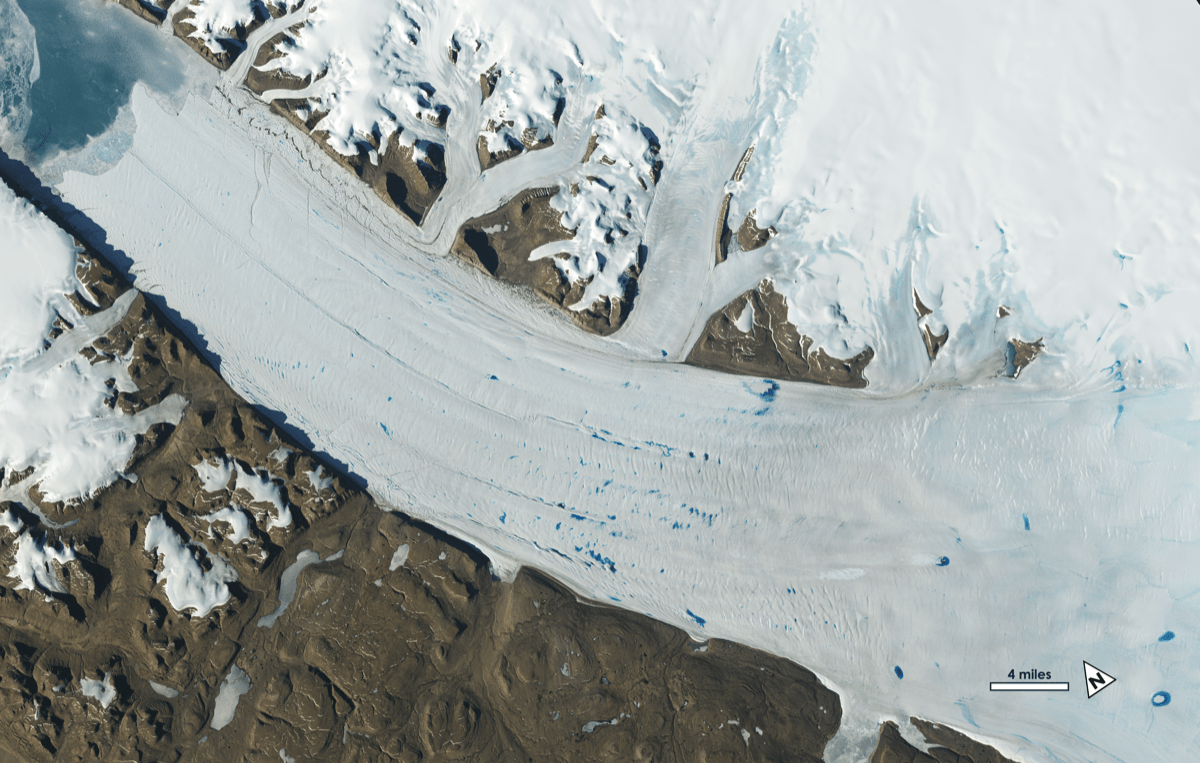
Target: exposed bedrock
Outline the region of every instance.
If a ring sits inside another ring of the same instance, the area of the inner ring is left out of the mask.
[[[700,337],[686,359],[689,364],[733,373],[854,388],[867,387],[865,369],[874,357],[874,351],[869,346],[853,357],[844,359],[831,356],[822,348],[813,346],[813,340],[799,331],[787,318],[788,311],[786,298],[775,290],[769,281],[764,280],[759,286],[740,295],[710,317]]]
[[[173,3],[173,0],[116,0],[117,3],[151,23],[158,24],[164,20],[168,11]]]
[[[219,50],[212,50],[204,40],[194,34],[197,30],[195,12],[190,8],[184,8],[173,16],[172,23],[176,35],[182,39],[199,54],[213,65],[223,70],[228,69],[243,51],[249,34],[269,18],[264,6],[259,3],[254,22],[250,24],[237,24],[233,28],[222,30],[214,37]]]
[[[1022,370],[1032,363],[1044,349],[1043,340],[1040,338],[1031,342],[1024,341],[1014,337],[1009,340],[1005,348],[1005,367],[1003,371],[1004,375],[1014,379],[1018,378]]]
[[[735,239],[734,234],[729,224],[730,207],[734,197],[734,192],[726,192],[718,213],[715,247],[715,262],[719,265],[728,259],[731,242],[735,240],[743,251],[751,251],[764,245],[775,232],[775,228],[759,229],[755,223],[756,210],[751,210],[740,225]],[[754,154],[755,145],[751,145],[744,152],[730,178],[730,183],[738,184],[742,181],[747,167]]]
[[[354,173],[371,187],[379,197],[417,225],[421,224],[428,210],[437,199],[447,181],[444,148],[440,144],[422,142],[420,156],[413,147],[401,144],[399,133],[394,133],[382,147],[378,139],[359,141],[359,153],[349,156],[341,154],[331,147],[323,130],[317,128],[325,113],[312,111],[307,100],[282,98],[272,101],[272,109],[306,132],[340,165]],[[267,85],[268,78],[258,78],[259,85]]]
[[[762,247],[776,234],[776,230],[772,225],[765,228],[758,227],[756,218],[757,210],[753,208],[745,217],[737,232],[737,241],[742,250],[748,252]]]
[[[555,264],[555,256],[530,261],[529,254],[544,244],[573,239],[574,231],[566,229],[561,224],[562,215],[549,204],[558,189],[542,188],[523,191],[493,212],[466,222],[457,234],[452,250],[454,254],[506,282],[529,287],[541,298],[565,311],[576,324],[589,331],[602,335],[610,334],[622,325],[632,308],[636,292],[636,280],[644,263],[640,261],[625,273],[626,293],[624,298],[604,298],[582,310],[569,309],[581,299],[590,280],[581,280],[571,284]]]
[[[928,744],[933,745],[927,754],[903,739],[895,721],[887,721],[881,726],[878,744],[868,763],[1014,763],[993,748],[982,744],[951,729],[914,717],[909,720],[924,736]]]
[[[921,333],[930,361],[934,360],[941,349],[949,339],[949,328],[945,326],[940,333],[936,333],[930,324],[933,311],[924,304],[915,288],[913,292],[914,309],[917,315],[918,327]]]

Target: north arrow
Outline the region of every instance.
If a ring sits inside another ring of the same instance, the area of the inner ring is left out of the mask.
[[[1100,670],[1086,661],[1083,661],[1085,676],[1085,685],[1089,699],[1099,692],[1113,683],[1116,679],[1112,676]]]

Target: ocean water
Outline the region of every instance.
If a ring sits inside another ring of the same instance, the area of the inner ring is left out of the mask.
[[[113,165],[130,147],[134,124],[128,106],[134,85],[142,82],[163,105],[178,110],[192,85],[211,83],[217,75],[180,41],[115,4],[93,0],[0,0],[0,41],[4,42],[0,56],[0,147],[24,160],[49,182],[56,182],[67,168],[99,173]]]

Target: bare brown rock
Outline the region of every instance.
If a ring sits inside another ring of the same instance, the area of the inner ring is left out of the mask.
[[[553,145],[553,138],[549,136],[539,139],[535,128],[526,128],[518,140],[508,137],[505,148],[495,151],[489,149],[487,138],[483,134],[478,137],[476,145],[481,171],[485,171],[503,162],[516,157],[527,151],[540,150]],[[481,101],[486,101],[493,93],[504,73],[497,63],[480,75]],[[552,118],[553,124],[557,127],[566,104],[565,98],[559,98]],[[483,131],[494,133],[502,126],[513,126],[513,121],[507,121],[500,125],[488,119]]]
[[[564,310],[577,325],[594,333],[607,335],[619,328],[631,310],[636,290],[636,279],[640,273],[640,262],[626,272],[626,296],[622,299],[606,299],[583,310],[567,309],[580,300],[588,284],[585,280],[570,285],[550,257],[530,262],[529,254],[543,244],[572,239],[575,233],[561,226],[561,214],[549,205],[556,191],[553,187],[523,191],[494,212],[466,222],[456,237],[452,253],[500,279],[513,284],[530,287],[539,297]]]
[[[933,314],[933,310],[926,306],[914,288],[913,293],[914,308],[917,315],[918,326],[930,360],[934,360],[940,350],[946,343],[949,337],[949,330],[947,326],[940,334],[935,334],[926,319]]]
[[[173,4],[174,0],[160,0],[156,3],[152,0],[116,0],[119,4],[145,20],[155,24],[160,24],[165,18],[167,12]]]
[[[710,317],[700,338],[693,347],[687,358],[689,364],[740,374],[855,388],[868,386],[864,373],[875,352],[869,347],[853,357],[845,359],[832,357],[822,348],[813,348],[813,339],[800,333],[787,319],[787,300],[774,289],[769,281],[764,280],[756,289],[744,293]],[[748,332],[741,331],[736,324],[745,309],[753,310],[753,322]]]
[[[982,744],[948,728],[914,717],[909,721],[920,730],[928,743],[935,745],[926,753],[913,746],[902,737],[895,722],[887,721],[881,726],[879,741],[876,749],[870,758],[868,763],[1014,763],[993,748]]]
[[[214,52],[198,37],[191,36],[197,31],[194,12],[189,7],[177,12],[172,19],[175,34],[179,37],[210,63],[226,71],[245,49],[245,42],[250,33],[269,18],[264,6],[259,5],[254,22],[249,25],[237,25],[234,29],[223,30],[217,39],[221,51]]]
[[[732,239],[732,232],[728,224],[729,205],[732,199],[732,194],[725,194],[718,215],[717,239],[715,244],[716,254],[716,263],[720,264],[726,261],[728,257],[729,245]]]
[[[737,241],[742,250],[748,252],[763,247],[777,232],[773,225],[766,228],[758,228],[756,219],[757,209],[752,209],[744,219],[737,232]]]
[[[279,98],[272,101],[271,108],[310,135],[335,162],[355,174],[372,188],[378,196],[417,225],[421,224],[427,211],[438,198],[447,180],[443,145],[423,140],[413,146],[404,145],[399,133],[392,134],[384,144],[377,136],[359,142],[357,154],[346,156],[334,150],[327,140],[329,134],[317,128],[325,114],[314,110],[306,98]],[[256,68],[283,55],[278,46],[288,43],[297,30],[293,29],[276,36],[261,46],[246,81],[246,86],[259,95],[271,90],[299,90],[311,84],[308,78],[301,79],[277,70],[265,72]],[[449,116],[448,108],[443,107],[428,121],[436,127],[444,129]],[[432,86],[427,86],[429,97],[434,93]]]
[[[1029,343],[1017,338],[1011,338],[1006,347],[1004,375],[1014,379],[1018,378],[1022,370],[1028,366],[1044,349],[1042,338]]]

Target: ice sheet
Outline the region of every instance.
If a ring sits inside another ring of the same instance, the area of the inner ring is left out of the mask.
[[[1195,149],[1183,126],[1198,123],[1196,89],[1179,74],[1200,68],[1193,6],[1072,2],[969,7],[923,1],[910,9],[838,5],[691,6],[682,12],[619,4],[515,7],[495,31],[535,13],[576,37],[593,80],[574,80],[556,143],[477,176],[464,170],[479,121],[450,122],[450,182],[418,232],[277,119],[228,88],[172,117],[135,94],[139,131],[129,157],[103,178],[69,176],[60,188],[135,259],[138,278],[198,326],[231,383],[365,479],[377,498],[478,543],[505,575],[530,562],[589,595],[662,618],[700,637],[730,637],[789,657],[817,671],[842,696],[848,751],[882,718],[921,715],[993,741],[1015,760],[1044,761],[1184,760],[1200,756],[1194,723],[1200,704],[1179,682],[1200,671],[1200,653],[1188,638],[1157,639],[1198,630],[1196,549],[1197,391],[1187,374],[1198,312],[1192,309]],[[583,157],[594,99],[618,103],[661,137],[665,167],[645,224],[649,257],[633,315],[612,341],[585,336],[480,274],[445,259],[457,225],[522,189],[568,173]],[[832,349],[870,341],[878,352],[865,393],[726,376],[679,365],[708,316],[766,275],[797,283],[797,316]],[[764,248],[712,266],[717,209],[728,191],[780,233]],[[1029,83],[1026,59],[1082,86],[1085,63],[1106,88],[1063,92],[1064,113],[1040,111],[1039,89],[993,110],[973,74],[1011,94]],[[990,296],[1014,308],[1011,334],[1047,338],[1048,351],[1014,381],[994,378],[1009,329],[970,315],[998,319]],[[987,683],[1034,666],[1064,674],[1077,690],[1064,695],[994,696]],[[916,327],[912,286],[955,337],[931,367]],[[1074,673],[1084,658],[1119,678],[1100,700],[1085,701]],[[1014,52],[1006,75],[980,70],[979,29]],[[1071,121],[1107,137],[1078,151],[1038,130]],[[1098,60],[1048,61],[1042,51],[1049,36]],[[1108,169],[1130,203],[1098,205]],[[431,46],[457,27],[448,11],[424,29]],[[739,187],[728,182],[746,146],[759,146]],[[965,156],[953,125],[966,123],[982,148]],[[466,105],[465,82],[437,92]],[[1147,248],[1134,252],[1123,231],[1143,232]],[[1157,690],[1173,692],[1169,707],[1151,706]]]
[[[26,200],[18,199],[8,186],[0,184],[0,240],[5,244],[0,250],[0,267],[6,275],[0,282],[0,362],[9,364],[29,359],[43,350],[43,344],[59,311],[70,311],[66,295],[74,291],[78,283],[75,274],[75,247],[70,237],[39,213]]]

